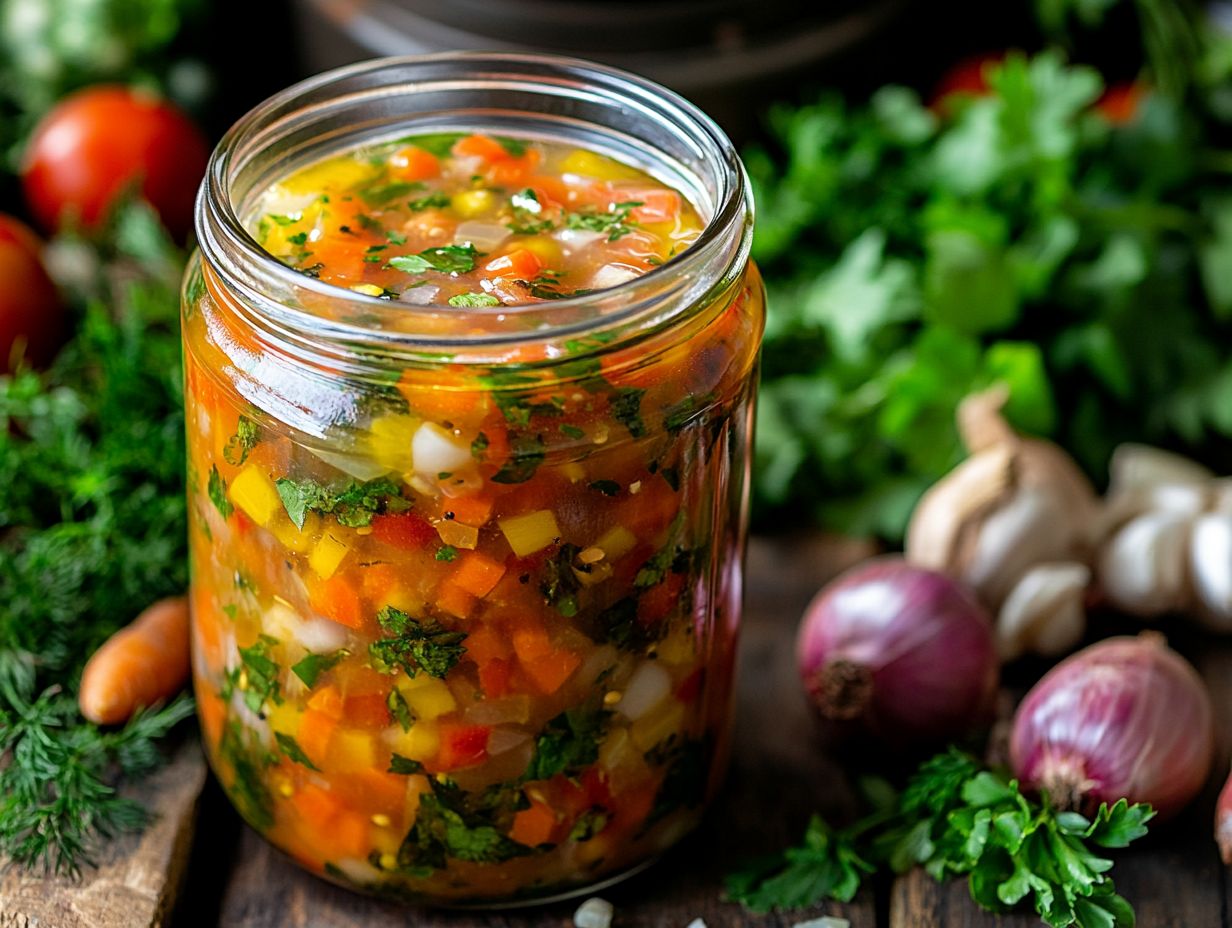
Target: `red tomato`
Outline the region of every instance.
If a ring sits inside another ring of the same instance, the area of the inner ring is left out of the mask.
[[[956,94],[963,94],[971,96],[983,96],[989,93],[990,88],[986,78],[986,69],[1005,60],[1005,52],[998,52],[975,55],[961,60],[947,70],[935,86],[929,106],[935,110],[944,110],[946,98]]]
[[[98,224],[117,195],[136,184],[173,234],[183,238],[191,226],[194,200],[209,157],[206,139],[178,108],[151,95],[121,86],[101,86],[82,90],[64,99],[39,123],[29,146],[22,172],[25,195],[34,216],[47,230],[57,229],[65,218],[72,215],[88,227]]]
[[[66,322],[63,307],[56,289],[41,261],[39,254],[41,244],[35,234],[26,226],[12,217],[0,215],[0,372],[11,370],[13,360],[24,357],[35,365],[44,365],[50,361],[66,335]]]

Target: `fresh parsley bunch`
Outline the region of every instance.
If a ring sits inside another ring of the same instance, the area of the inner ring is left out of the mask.
[[[816,817],[810,822],[802,844],[729,876],[727,884],[728,896],[757,911],[808,906],[827,899],[850,902],[867,876],[882,868],[901,874],[919,865],[936,880],[966,875],[973,899],[984,908],[998,913],[1027,904],[1052,928],[1133,928],[1134,918],[1132,907],[1117,892],[1108,874],[1113,864],[1101,851],[1124,847],[1146,833],[1146,823],[1155,815],[1149,807],[1120,801],[1110,807],[1104,804],[1092,820],[1071,812],[1056,812],[1046,803],[1023,796],[1016,782],[984,768],[970,756],[953,749],[924,763],[900,794],[884,793],[879,809],[847,829],[836,831]]]
[[[1007,414],[1017,428],[1058,439],[1093,474],[1103,474],[1111,447],[1127,439],[1179,446],[1218,462],[1232,458],[1232,364],[1220,347],[1232,340],[1232,200],[1227,171],[1232,153],[1220,147],[1232,121],[1232,40],[1192,27],[1188,42],[1156,49],[1148,82],[1170,62],[1167,94],[1156,81],[1129,123],[1115,123],[1097,107],[1105,84],[1091,67],[1068,64],[1056,49],[1029,58],[1014,54],[987,72],[991,91],[978,98],[950,99],[944,113],[925,106],[911,89],[889,86],[857,106],[831,93],[803,107],[777,106],[768,114],[773,145],[745,152],[759,210],[753,252],[771,290],[758,421],[756,494],[760,517],[809,511],[828,528],[897,539],[920,492],[960,459],[953,412],[961,396],[1000,380],[1012,389]]]
[[[78,241],[61,252],[75,257],[81,286],[90,293],[73,339],[48,373],[26,371],[0,378],[0,851],[20,863],[74,874],[88,859],[98,839],[143,822],[141,806],[117,796],[113,785],[118,775],[138,776],[158,763],[155,741],[193,710],[187,698],[139,716],[119,731],[104,731],[80,718],[74,696],[84,662],[101,642],[155,599],[184,590],[187,583],[182,394],[178,308],[181,255],[166,239],[152,210],[132,204],[118,213],[101,246]]]

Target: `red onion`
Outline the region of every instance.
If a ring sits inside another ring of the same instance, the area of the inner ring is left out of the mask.
[[[807,608],[797,639],[797,663],[804,685],[823,722],[834,735],[861,729],[889,745],[912,745],[958,738],[990,718],[1000,674],[992,624],[986,612],[969,592],[944,574],[907,564],[899,557],[879,559],[849,571],[824,588]]]
[[[1044,790],[1056,806],[1090,815],[1102,804],[1124,799],[1151,804],[1163,819],[1177,812],[1199,792],[1210,771],[1213,747],[1213,715],[1205,685],[1190,664],[1166,646],[1160,634],[1145,633],[1137,637],[1114,638],[1099,642],[1067,658],[1046,674],[1026,696],[1015,714],[1010,747],[1012,769],[1025,787]]]

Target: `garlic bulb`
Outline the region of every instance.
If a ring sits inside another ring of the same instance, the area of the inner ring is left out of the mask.
[[[1085,596],[1092,572],[1087,566],[1078,562],[1040,563],[1028,570],[1009,593],[997,617],[997,633],[998,649],[1003,660],[1010,660],[1028,652],[1048,656],[1066,653],[1080,642],[1086,626]]]
[[[1189,601],[1187,560],[1192,517],[1183,513],[1152,511],[1132,518],[1109,538],[1101,551],[1098,564],[1099,580],[1108,601],[1117,608],[1130,614],[1147,617],[1185,608]]]
[[[1232,632],[1232,513],[1222,511],[1204,514],[1193,522],[1189,542],[1189,572],[1200,617],[1208,627],[1221,632]]]
[[[943,571],[967,583],[987,606],[998,609],[1026,571],[1036,563],[1086,560],[1094,535],[1097,502],[1093,489],[1072,459],[1053,443],[1020,437],[1008,424],[1000,412],[1009,395],[1003,386],[966,398],[958,410],[959,429],[971,456],[935,485],[921,498],[908,527],[905,550],[909,562]]]
[[[1115,495],[1125,492],[1165,485],[1205,484],[1215,476],[1210,470],[1186,457],[1151,446],[1133,443],[1124,443],[1113,450],[1109,465],[1109,495]]]

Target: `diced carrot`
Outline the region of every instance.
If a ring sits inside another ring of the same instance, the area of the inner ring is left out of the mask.
[[[356,771],[348,776],[357,799],[361,796],[364,804],[389,814],[396,813],[400,815],[405,803],[407,788],[407,778],[402,775],[392,774],[373,769]]]
[[[487,414],[487,401],[485,395],[477,391],[465,389],[447,389],[441,385],[449,376],[450,370],[429,372],[413,369],[404,371],[396,387],[416,413],[426,419],[440,423],[448,422],[455,425],[477,423]]]
[[[449,578],[449,582],[459,587],[477,598],[483,598],[494,588],[504,574],[506,569],[504,565],[477,551],[469,551],[462,554],[456,567]]]
[[[220,740],[226,712],[226,703],[214,693],[199,689],[197,701],[198,711],[202,729],[207,743],[215,746]]]
[[[479,676],[480,686],[486,698],[491,699],[498,698],[507,694],[510,690],[511,662],[503,658],[494,658],[479,665]]]
[[[417,146],[411,145],[400,150],[391,156],[389,160],[399,179],[410,181],[421,180],[437,176],[440,170],[439,160],[431,153]]]
[[[442,513],[452,511],[454,520],[468,526],[479,527],[483,526],[490,518],[493,506],[493,501],[491,497],[480,494],[444,499],[441,504]]]
[[[514,817],[509,836],[515,842],[529,847],[533,847],[550,842],[558,823],[555,812],[544,803],[532,801],[531,806],[517,813]]]
[[[570,186],[559,178],[542,175],[536,175],[527,179],[527,185],[533,189],[541,206],[547,208],[567,205],[570,201]]]
[[[326,685],[316,689],[306,703],[307,709],[322,713],[335,720],[341,720],[344,710],[344,702],[338,688],[332,685]]]
[[[320,832],[326,832],[342,809],[341,802],[328,791],[312,783],[307,783],[296,789],[290,799],[291,803],[299,817],[312,828]]]
[[[363,624],[363,617],[359,592],[346,574],[337,573],[325,580],[310,579],[309,588],[309,603],[315,611],[332,620],[353,629],[359,629]]]
[[[513,157],[507,149],[498,141],[492,137],[478,134],[472,134],[461,139],[455,143],[452,149],[452,155],[459,157],[478,157],[490,161],[508,160]]]
[[[428,521],[415,512],[401,513],[377,515],[372,520],[372,536],[375,540],[393,547],[406,550],[420,550],[436,540],[437,532]]]
[[[378,729],[386,726],[391,722],[385,696],[380,693],[374,692],[348,696],[344,703],[344,716],[349,723],[361,728]]]
[[[581,662],[581,657],[575,652],[557,649],[545,656],[522,662],[523,669],[543,694],[548,695],[556,692],[572,674]]]
[[[493,660],[509,658],[510,652],[509,646],[497,630],[490,625],[484,624],[469,632],[465,643],[467,657],[481,667]]]
[[[674,191],[663,189],[641,190],[626,195],[621,194],[624,202],[636,201],[642,204],[632,209],[629,215],[634,222],[645,223],[667,222],[675,220],[680,213],[681,203],[679,195]]]
[[[447,723],[439,727],[440,745],[435,768],[438,773],[475,765],[483,761],[487,755],[486,748],[490,730],[488,726]]]
[[[550,655],[553,651],[553,646],[543,625],[534,616],[521,616],[516,621],[511,633],[511,641],[519,660],[523,665]]]
[[[507,187],[523,185],[539,166],[539,153],[533,149],[525,152],[523,156],[516,158],[509,158],[494,162],[487,173],[487,179],[494,185]]]
[[[670,573],[661,582],[643,592],[638,600],[637,611],[639,620],[645,623],[652,623],[662,620],[674,610],[679,601],[681,592],[685,582],[685,574]]]
[[[319,766],[322,759],[326,757],[331,739],[338,726],[338,720],[323,712],[312,709],[306,709],[301,718],[296,740],[300,747],[309,758]]]
[[[369,602],[384,603],[387,599],[391,590],[398,584],[399,576],[397,569],[390,563],[381,562],[364,565],[361,575],[361,583],[363,595]]]
[[[367,817],[360,813],[350,810],[344,810],[335,818],[330,827],[329,839],[332,846],[336,848],[336,853],[341,857],[364,857],[370,849],[370,823]]]
[[[530,280],[536,277],[543,266],[542,262],[538,256],[528,249],[520,248],[495,258],[485,264],[481,272],[483,277],[506,277],[524,280]]]
[[[451,581],[447,579],[438,588],[435,600],[437,606],[442,609],[459,618],[466,618],[474,607],[476,599],[473,595]]]

